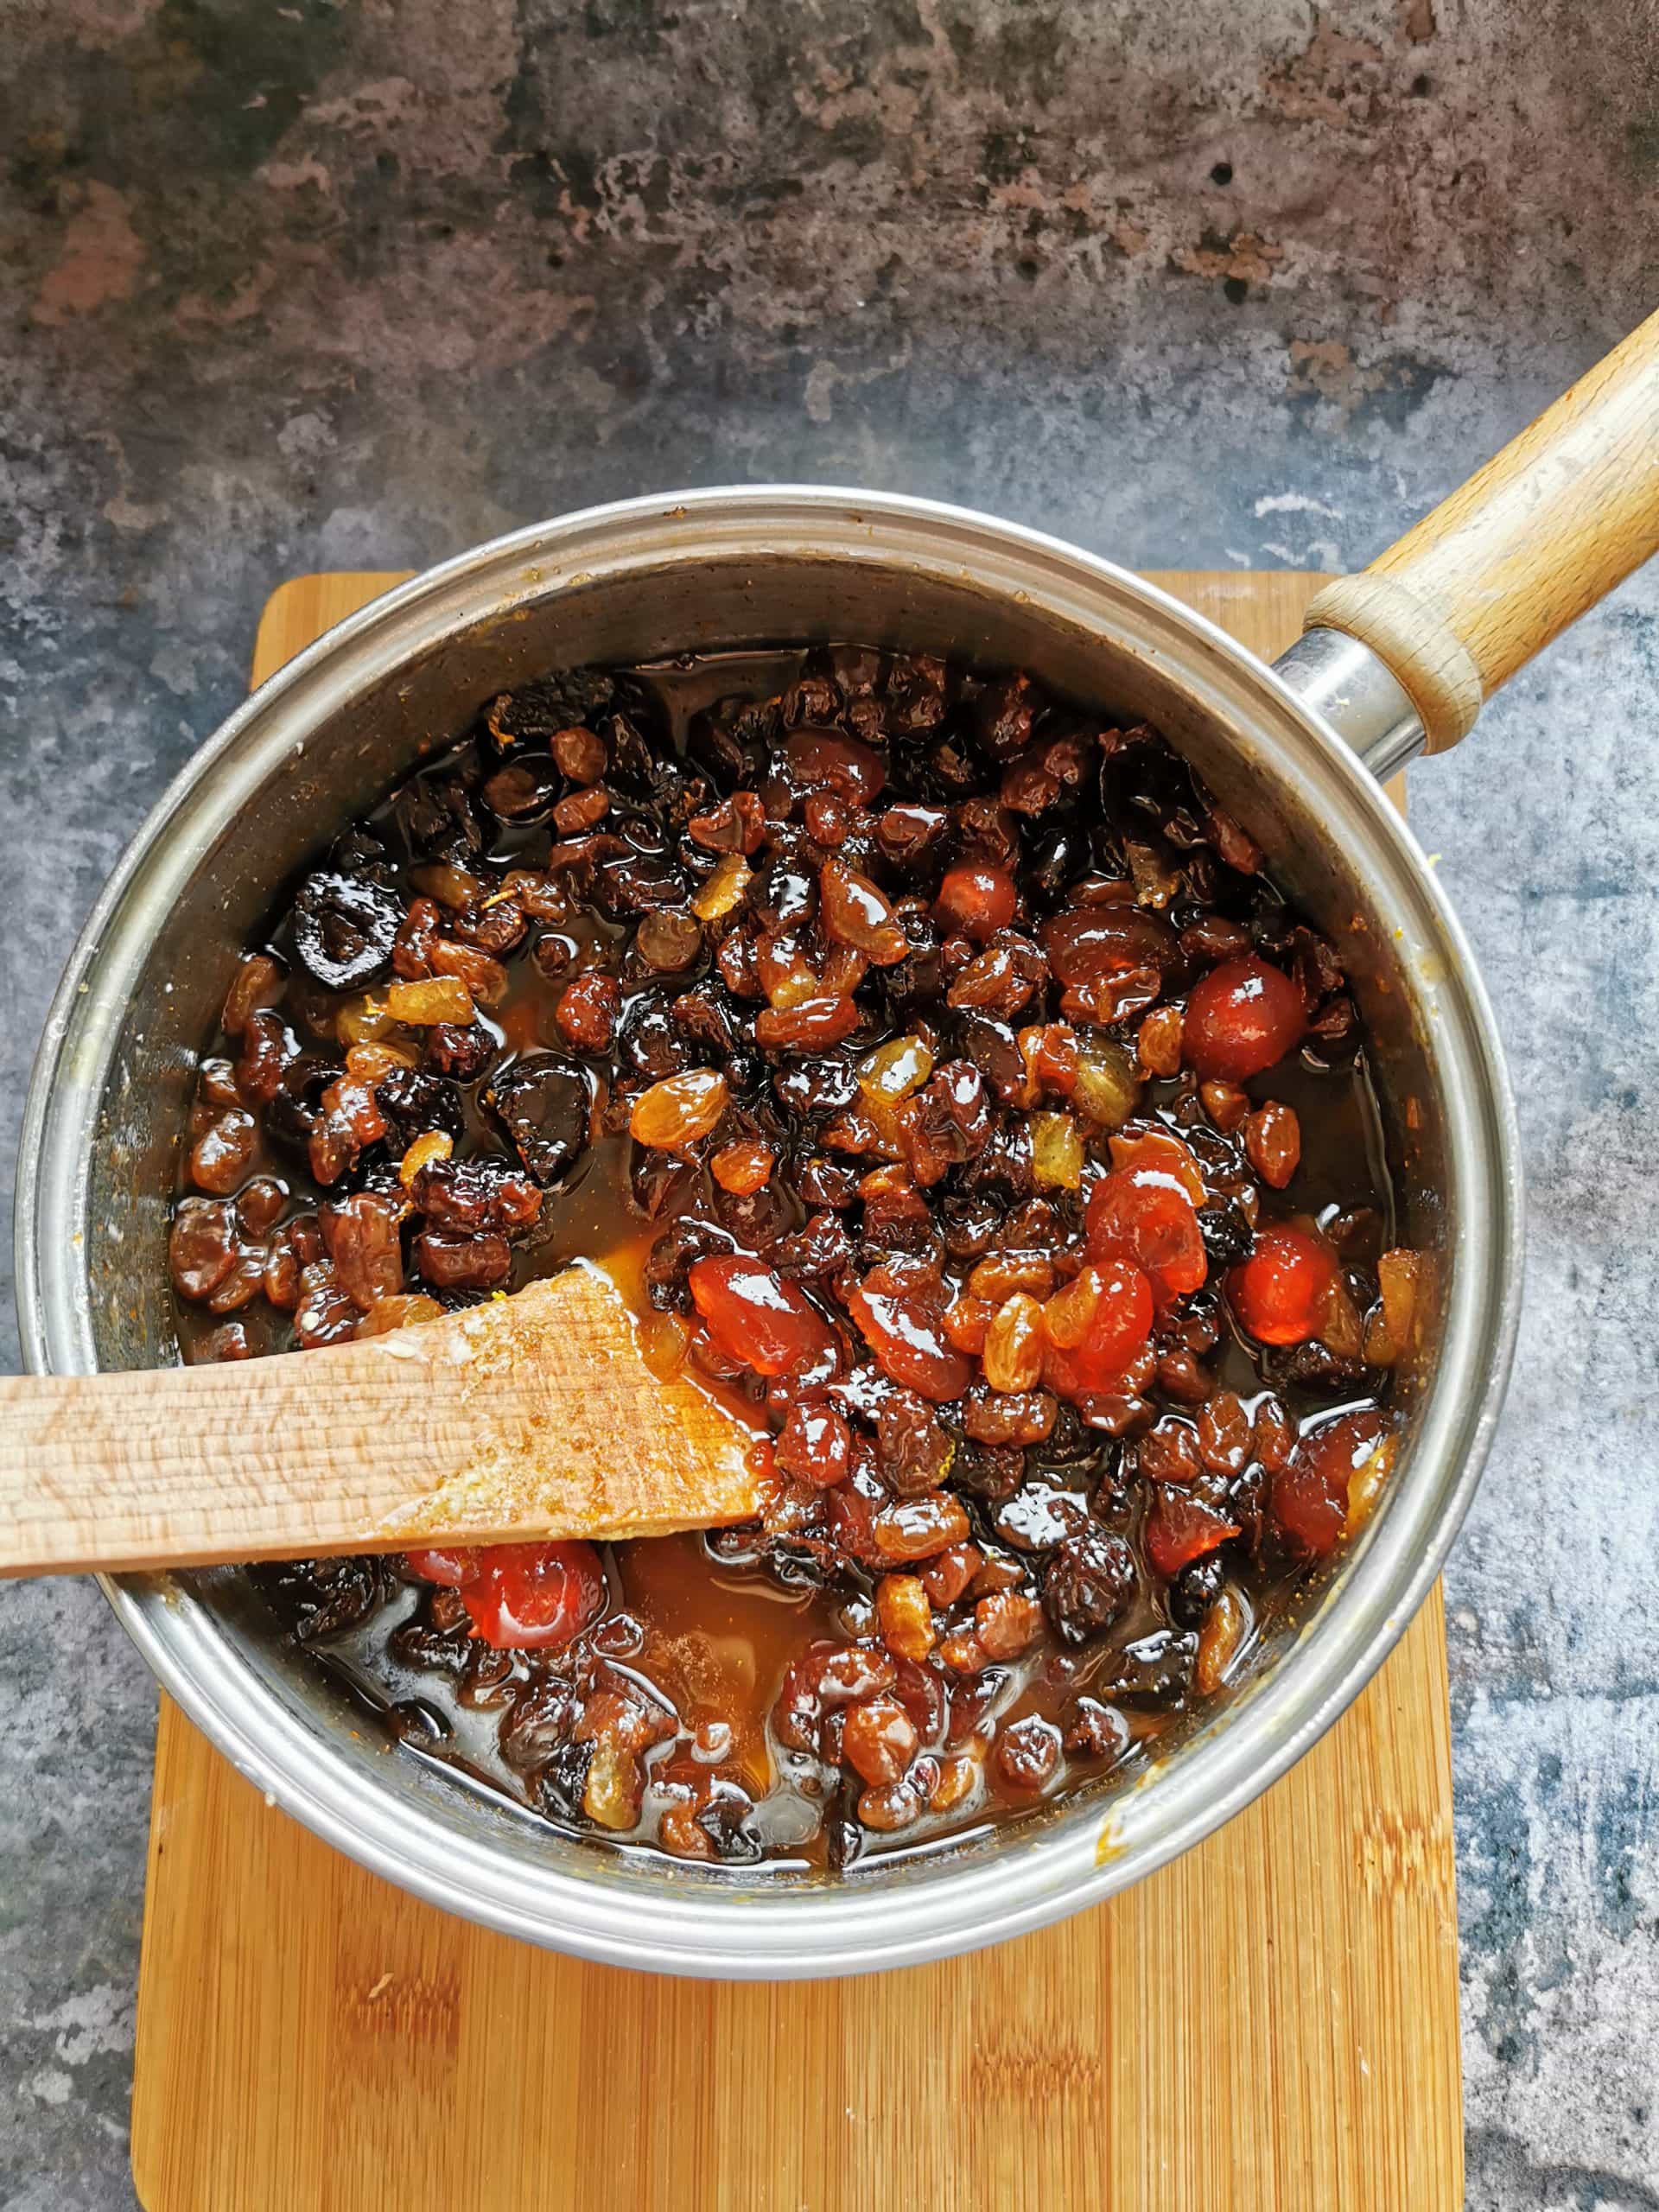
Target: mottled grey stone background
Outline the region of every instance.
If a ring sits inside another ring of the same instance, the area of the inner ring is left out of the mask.
[[[0,0],[0,1175],[9,1179],[22,1085],[51,986],[95,890],[165,780],[239,696],[258,607],[288,572],[418,565],[543,513],[624,493],[736,478],[861,481],[977,503],[1141,565],[1356,566],[1656,303],[1659,37],[1654,0],[817,0],[804,5],[538,0]],[[1449,1568],[1471,2207],[1659,2208],[1658,1457],[1655,1441],[1659,1020],[1659,575],[1629,586],[1494,708],[1475,741],[1418,777],[1413,807],[1478,946],[1513,1058],[1532,1184],[1532,1258],[1521,1372],[1483,1494]],[[125,2138],[154,1694],[90,1587],[55,1584],[0,1591],[0,2203],[16,2212],[129,2206]],[[0,1354],[16,1354],[2,1283]]]

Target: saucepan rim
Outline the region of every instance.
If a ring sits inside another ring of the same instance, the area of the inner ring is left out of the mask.
[[[238,1769],[279,1805],[359,1862],[445,1909],[526,1939],[613,1964],[733,1979],[810,1977],[918,1962],[1002,1941],[1115,1894],[1211,1834],[1287,1770],[1344,1709],[1391,1649],[1435,1579],[1475,1488],[1497,1417],[1518,1323],[1522,1208],[1516,1116],[1490,1006],[1460,927],[1411,832],[1338,737],[1262,662],[1169,594],[1101,557],[1018,524],[936,502],[832,486],[721,486],[589,507],[490,542],[397,587],[323,636],[255,692],[182,769],[135,837],[83,930],[50,1011],[25,1109],[17,1197],[18,1303],[25,1364],[34,1372],[86,1372],[96,1363],[84,1237],[88,1151],[124,1010],[171,898],[286,749],[306,741],[344,701],[495,610],[534,601],[617,564],[789,556],[917,569],[1032,603],[1072,625],[1136,624],[1138,650],[1185,672],[1243,747],[1283,772],[1288,747],[1367,881],[1385,891],[1418,995],[1418,1027],[1446,1101],[1447,1185],[1457,1203],[1439,1364],[1388,1502],[1287,1647],[1212,1723],[1117,1796],[1080,1796],[983,1853],[948,1853],[893,1880],[875,1869],[834,1882],[767,1886],[687,1872],[611,1878],[513,1851],[510,1829],[446,1811],[429,1781],[382,1786],[236,1649],[211,1603],[168,1577],[104,1580],[110,1604],[164,1688]]]

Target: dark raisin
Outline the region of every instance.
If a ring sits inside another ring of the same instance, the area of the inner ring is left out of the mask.
[[[991,1758],[998,1778],[1009,1789],[1033,1793],[1046,1785],[1058,1771],[1062,1757],[1061,1733],[1055,1725],[1035,1715],[1029,1715],[1005,1726],[996,1737]]]
[[[578,668],[534,678],[495,698],[485,713],[485,726],[505,757],[522,746],[546,747],[554,736],[607,708],[615,696],[615,680],[597,669]]]
[[[613,919],[623,920],[656,909],[683,907],[690,890],[685,876],[665,858],[652,854],[630,854],[602,861],[594,873],[591,897],[601,911]]]
[[[1107,1630],[1119,1617],[1135,1586],[1135,1556],[1123,1538],[1093,1529],[1068,1538],[1059,1545],[1046,1567],[1043,1580],[1043,1603],[1052,1626],[1064,1643],[1077,1646]]]
[[[1198,1628],[1217,1598],[1226,1577],[1227,1567],[1221,1551],[1212,1551],[1184,1565],[1169,1586],[1166,1602],[1171,1619],[1179,1629]]]
[[[1069,1755],[1099,1760],[1122,1758],[1130,1748],[1133,1739],[1127,1722],[1116,1708],[1086,1695],[1077,1700],[1064,1734],[1064,1747]]]
[[[735,1250],[735,1238],[719,1224],[696,1216],[682,1216],[655,1242],[645,1264],[645,1285],[651,1305],[661,1311],[691,1311],[691,1301],[686,1281],[690,1267],[698,1259]]]
[[[401,788],[391,802],[388,819],[410,861],[419,863],[447,853],[466,859],[481,849],[482,836],[466,788],[454,776],[416,776]]]
[[[517,900],[497,894],[449,917],[448,930],[457,940],[500,958],[516,949],[526,934],[528,925],[526,911]]]
[[[896,1387],[884,1399],[879,1414],[876,1447],[878,1466],[889,1488],[900,1497],[915,1497],[938,1485],[950,1465],[952,1446],[934,1408],[912,1390]]]
[[[553,763],[543,756],[512,760],[495,772],[483,785],[481,794],[485,804],[502,820],[526,823],[547,817],[560,791],[561,779]]]
[[[296,1638],[302,1643],[316,1642],[359,1624],[374,1607],[381,1593],[378,1562],[372,1557],[349,1556],[325,1559],[303,1559],[283,1562],[259,1570],[263,1585]]]
[[[641,993],[625,1006],[616,1034],[617,1051],[641,1074],[656,1082],[690,1068],[700,1057],[673,1020],[671,1002],[658,993]]]
[[[415,1237],[412,1250],[415,1267],[427,1282],[439,1289],[485,1289],[496,1287],[506,1281],[512,1270],[512,1254],[505,1236],[493,1234],[453,1237],[429,1230]]]
[[[1071,885],[1090,868],[1091,855],[1086,835],[1075,827],[1060,826],[1049,829],[1038,839],[1032,850],[1026,873],[1027,891],[1040,911],[1052,911],[1062,905]]]
[[[1249,1255],[1255,1237],[1247,1220],[1233,1202],[1225,1200],[1205,1205],[1198,1210],[1198,1220],[1211,1270],[1219,1271],[1236,1264]]]
[[[960,1446],[950,1469],[953,1487],[965,1490],[995,1505],[1014,1495],[1026,1478],[1027,1454],[1021,1446],[1007,1444],[976,1445],[969,1441]]]
[[[772,1071],[772,1087],[780,1106],[789,1114],[803,1116],[836,1112],[850,1105],[859,1096],[856,1071],[850,1056],[833,1051],[807,1060],[782,1062]]]
[[[427,1031],[424,1059],[428,1070],[465,1084],[474,1081],[491,1066],[499,1051],[493,1034],[478,1023],[465,1027],[451,1024],[435,1025]]]
[[[772,1252],[772,1263],[785,1274],[809,1278],[835,1277],[853,1262],[854,1247],[843,1224],[833,1213],[817,1213],[800,1230],[781,1239]]]
[[[204,1302],[224,1283],[235,1262],[238,1247],[237,1218],[232,1206],[221,1201],[188,1198],[178,1205],[169,1234],[169,1260],[173,1285],[182,1297]]]
[[[925,1154],[928,1166],[939,1172],[979,1156],[991,1139],[992,1119],[984,1078],[978,1067],[968,1060],[953,1060],[939,1068],[918,1096],[912,1125],[917,1151]]]
[[[595,1088],[593,1074],[581,1065],[548,1052],[524,1055],[494,1077],[484,1096],[484,1103],[500,1122],[515,1146],[525,1166],[543,1187],[554,1185],[569,1174],[588,1147]]]
[[[306,878],[295,899],[291,931],[296,956],[312,978],[328,990],[355,991],[380,979],[387,971],[404,910],[397,893],[373,880],[321,869]]]
[[[461,1236],[486,1230],[512,1238],[538,1219],[544,1198],[540,1185],[499,1158],[483,1156],[436,1160],[419,1169],[410,1191],[410,1202],[426,1218],[428,1227]]]
[[[1194,1633],[1160,1630],[1124,1646],[1122,1652],[1113,1655],[1096,1679],[1096,1687],[1117,1700],[1157,1705],[1184,1698],[1190,1688],[1198,1640]]]
[[[373,1088],[378,1104],[387,1122],[390,1139],[401,1156],[420,1135],[440,1131],[459,1142],[466,1125],[463,1102],[455,1084],[446,1078],[399,1065],[375,1081]]]

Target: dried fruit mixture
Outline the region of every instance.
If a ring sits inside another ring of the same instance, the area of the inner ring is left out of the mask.
[[[379,1710],[401,1739],[574,1828],[711,1865],[830,1865],[957,1835],[1135,1765],[1234,1675],[1304,1578],[1370,1510],[1395,1448],[1388,1388],[1421,1321],[1423,1263],[1396,1249],[1376,1107],[1338,952],[1284,903],[1255,845],[1156,732],[1077,709],[1032,677],[849,645],[554,674],[495,697],[472,731],[340,838],[238,969],[200,1080],[169,1251],[188,1357],[224,1361],[403,1327],[596,1255],[633,1297],[652,1361],[702,1377],[771,1441],[766,1510],[758,1524],[612,1548],[563,1543],[302,1561],[254,1572],[290,1632]]]

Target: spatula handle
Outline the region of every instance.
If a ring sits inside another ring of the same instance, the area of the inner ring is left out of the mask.
[[[363,1346],[347,1346],[289,1359],[77,1377],[0,1377],[0,1574],[136,1569],[367,1548],[396,1500],[430,1473],[429,1454],[419,1441],[400,1464],[387,1442],[412,1427],[404,1376],[387,1362],[362,1359]]]
[[[1336,629],[1376,652],[1411,697],[1426,729],[1428,752],[1446,750],[1469,731],[1484,700],[1572,622],[1659,550],[1659,314],[1653,315],[1471,479],[1360,574],[1332,581],[1309,604],[1304,627]]]

